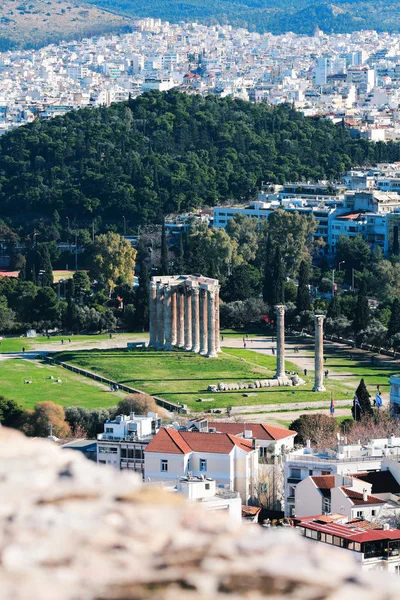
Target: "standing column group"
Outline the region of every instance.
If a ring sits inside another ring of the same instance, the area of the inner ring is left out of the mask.
[[[161,281],[150,281],[150,303],[149,307],[150,329],[150,345],[168,350],[174,346],[210,357],[216,357],[220,350],[219,341],[219,286],[214,284],[197,282],[195,278],[175,284],[173,279],[165,283]]]

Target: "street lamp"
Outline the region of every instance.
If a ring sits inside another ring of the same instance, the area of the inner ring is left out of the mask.
[[[332,269],[332,298],[334,297],[335,293],[335,283],[334,279],[335,269]]]
[[[123,218],[124,226],[124,237],[126,237],[126,219],[124,215],[121,217]]]
[[[343,263],[344,265],[346,261],[340,261],[338,267],[339,267],[338,269],[340,273],[341,270],[341,266]]]

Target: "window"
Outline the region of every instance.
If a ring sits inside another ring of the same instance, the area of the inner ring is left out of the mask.
[[[210,490],[210,484],[208,483],[205,484],[205,489],[208,490]]]
[[[266,493],[267,491],[267,482],[266,484],[265,482],[260,484],[260,492],[262,493]]]
[[[126,458],[127,456],[127,449],[125,448],[121,448],[121,458]]]
[[[331,499],[329,498],[323,498],[322,506],[324,512],[331,512]]]
[[[105,433],[113,433],[113,427],[106,427],[105,429]]]
[[[109,453],[116,454],[118,453],[118,449],[117,447],[99,446],[98,447],[98,452],[101,453]]]
[[[395,575],[400,576],[400,566],[398,565],[396,565],[395,568]]]
[[[161,471],[164,472],[168,472],[168,460],[161,459]]]
[[[363,516],[363,511],[359,510],[361,511],[357,511],[357,517],[360,518]]]
[[[201,458],[199,462],[199,470],[203,472],[207,471],[207,460]]]
[[[267,447],[260,447],[259,450],[259,454],[260,458],[266,458],[267,456]]]
[[[106,461],[104,460],[99,460],[99,463],[102,464],[106,464]]]
[[[301,479],[301,469],[292,468],[290,477],[296,479]]]
[[[313,470],[309,470],[308,473],[309,476],[312,476],[313,474]]]
[[[371,512],[371,516],[373,517],[376,516],[376,510],[373,509]]]

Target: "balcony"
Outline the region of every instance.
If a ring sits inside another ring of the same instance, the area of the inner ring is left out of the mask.
[[[293,477],[289,477],[287,481],[290,484],[296,484],[302,481],[302,478]]]

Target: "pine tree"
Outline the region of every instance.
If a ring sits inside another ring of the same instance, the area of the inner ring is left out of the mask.
[[[53,272],[50,254],[48,244],[43,243],[38,245],[38,263],[40,275],[40,282],[42,286],[51,286],[53,283]]]
[[[363,418],[365,416],[369,416],[373,414],[373,412],[370,400],[370,395],[367,389],[363,378],[360,383],[355,393],[358,400],[359,405],[358,407],[354,401],[352,409],[353,418],[356,420],[360,420],[357,417]]]
[[[310,310],[311,304],[311,299],[309,289],[309,285],[310,273],[309,264],[303,260],[300,265],[299,272],[298,286],[297,293],[296,305],[298,313]]]
[[[161,258],[160,271],[160,275],[164,276],[169,274],[168,248],[165,226],[165,221],[163,221],[162,229],[161,242]]]
[[[150,276],[147,264],[143,260],[140,264],[139,285],[136,292],[135,305],[135,319],[137,323],[137,327],[141,330],[148,330],[149,322],[148,324],[149,316],[149,290]]]
[[[340,302],[339,297],[336,295],[331,298],[331,299],[328,305],[327,312],[327,318],[334,319],[338,318],[340,316],[341,312]]]
[[[390,338],[396,334],[400,332],[400,301],[397,297],[392,304],[391,314],[388,326],[388,338]]]
[[[263,294],[263,299],[267,304],[272,305],[272,292],[273,270],[272,266],[273,264],[272,249],[270,239],[268,235],[266,246],[266,257],[264,271]]]
[[[284,303],[284,287],[286,278],[285,275],[285,271],[282,257],[280,248],[278,245],[275,252],[275,258],[273,268],[272,292],[271,294],[272,306]]]
[[[356,334],[365,329],[367,325],[369,320],[370,312],[368,302],[366,286],[362,283],[360,286],[357,298],[353,323],[353,329]]]
[[[184,244],[183,235],[182,232],[179,236],[179,246],[177,251],[176,270],[175,268],[176,273],[181,273],[182,275],[185,271],[185,255]]]

